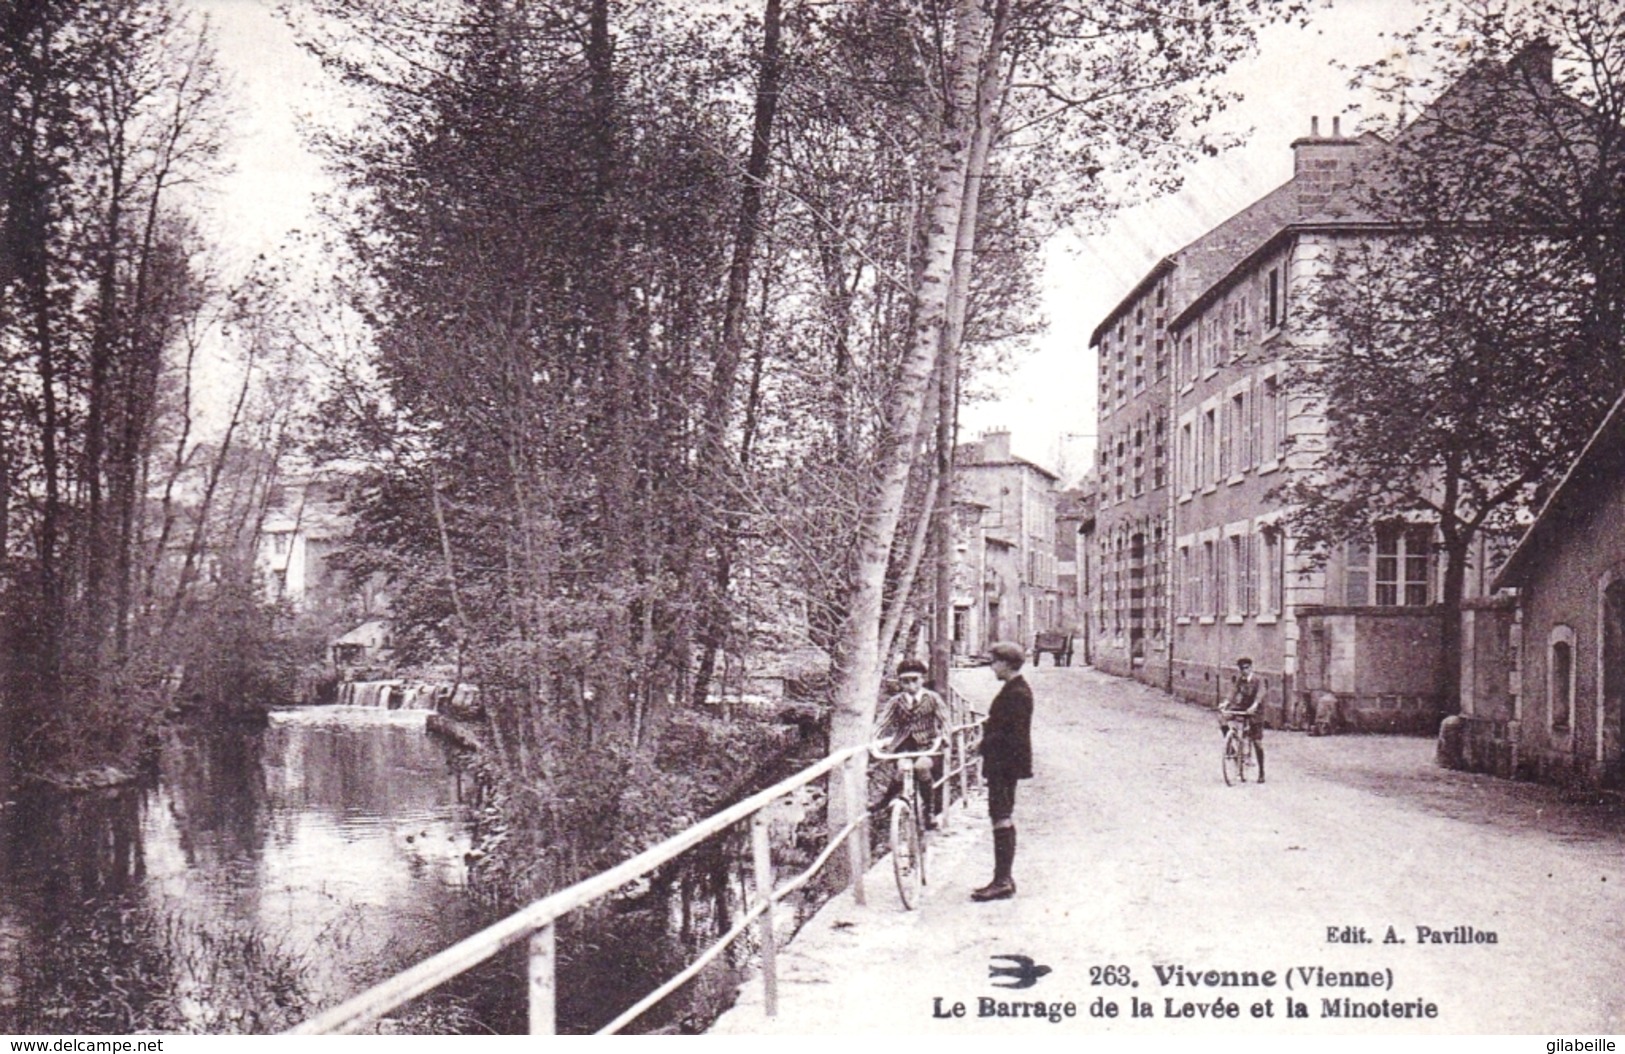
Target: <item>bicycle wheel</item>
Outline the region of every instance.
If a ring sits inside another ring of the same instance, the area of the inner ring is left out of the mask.
[[[1227,786],[1245,782],[1246,756],[1247,748],[1238,734],[1233,731],[1226,733],[1224,742],[1223,765],[1224,778]]]
[[[892,803],[890,821],[890,845],[892,862],[901,900],[906,910],[915,907],[923,880],[923,862],[918,828],[912,808],[903,800]]]

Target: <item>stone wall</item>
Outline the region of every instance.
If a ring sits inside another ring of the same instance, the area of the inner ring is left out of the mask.
[[[1299,609],[1300,643],[1293,709],[1314,733],[1389,732],[1435,734],[1451,707],[1443,694],[1443,612],[1436,608],[1312,607]]]

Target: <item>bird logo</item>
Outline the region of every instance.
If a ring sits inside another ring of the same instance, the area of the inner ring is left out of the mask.
[[[1022,989],[1033,987],[1043,977],[1051,972],[1051,966],[1035,964],[1034,960],[1024,955],[993,955],[992,960],[1005,960],[1016,965],[1010,966],[989,965],[989,978],[1008,978],[1008,981],[993,981],[995,987]]]

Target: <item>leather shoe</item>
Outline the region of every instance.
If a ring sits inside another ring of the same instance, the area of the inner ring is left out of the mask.
[[[980,902],[1012,898],[1016,892],[1015,883],[1009,879],[996,879],[984,887],[974,890],[971,894],[971,899]]]

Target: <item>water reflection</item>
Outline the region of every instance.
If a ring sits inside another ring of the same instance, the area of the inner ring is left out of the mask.
[[[175,729],[162,747],[159,778],[151,786],[79,795],[33,789],[0,816],[0,1031],[129,1031],[142,1027],[256,1031],[298,1019],[477,929],[476,911],[465,895],[469,824],[460,775],[449,748],[424,732],[422,712],[328,709],[275,714],[266,729]]]

